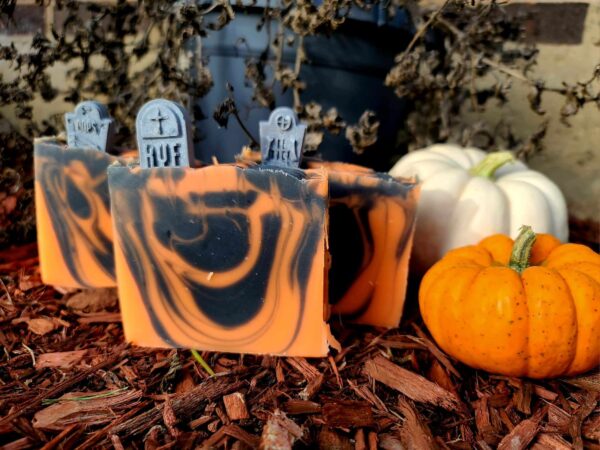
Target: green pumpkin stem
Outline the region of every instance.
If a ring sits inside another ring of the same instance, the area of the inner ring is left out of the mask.
[[[492,178],[497,170],[504,165],[510,162],[514,162],[515,160],[514,155],[508,151],[497,151],[489,154],[479,163],[471,168],[469,172],[473,175],[488,178]]]
[[[520,274],[529,266],[529,262],[531,251],[536,239],[536,235],[531,227],[525,225],[521,227],[520,232],[514,243],[509,263],[509,267]]]

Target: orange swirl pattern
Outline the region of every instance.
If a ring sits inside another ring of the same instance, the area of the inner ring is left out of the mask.
[[[332,314],[339,314],[343,318],[359,323],[387,327],[397,327],[401,319],[406,292],[409,256],[411,252],[419,190],[417,183],[412,180],[397,180],[385,174],[374,172],[366,168],[349,164],[319,162],[311,165],[327,168],[330,188],[329,227],[329,242],[331,258],[331,266],[329,274],[329,299],[332,306]]]
[[[326,173],[321,170],[303,171],[255,167],[244,169],[230,165],[217,165],[198,169],[182,168],[143,169],[113,165],[108,170],[115,236],[115,258],[120,300],[126,338],[135,344],[156,347],[186,347],[207,350],[311,356],[326,356],[328,329],[324,322],[325,294],[325,234],[328,188]]]
[[[106,287],[115,286],[111,221],[106,168],[118,158],[97,150],[70,149],[55,142],[36,141],[34,151],[36,216],[41,275],[43,281],[47,284],[78,288]]]

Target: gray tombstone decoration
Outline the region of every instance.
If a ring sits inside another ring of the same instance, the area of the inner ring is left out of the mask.
[[[191,123],[188,112],[178,103],[163,99],[156,99],[146,103],[139,111],[136,120],[136,129],[140,163],[141,168],[170,167],[189,167],[193,157],[193,149],[191,133]]]
[[[271,113],[268,121],[262,121],[259,123],[260,133],[260,144],[263,164],[274,166],[287,167],[299,167],[302,156],[304,139],[307,127],[303,124],[298,124],[296,116],[292,109],[285,107],[278,107]]]
[[[89,149],[93,149],[106,152],[111,149],[114,136],[114,121],[110,117],[106,106],[96,101],[85,101],[78,104],[73,112],[65,114],[68,147],[72,148]]]

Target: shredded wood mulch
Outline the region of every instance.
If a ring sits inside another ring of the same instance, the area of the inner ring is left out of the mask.
[[[561,449],[600,449],[600,372],[568,380],[534,381],[491,375],[470,369],[451,360],[429,339],[416,313],[414,292],[408,296],[406,317],[401,329],[387,330],[334,324],[343,349],[324,359],[285,358],[203,352],[199,354],[216,374],[212,377],[189,351],[139,348],[125,345],[114,290],[60,291],[40,283],[35,244],[0,253],[0,396],[0,445],[5,449],[137,448],[142,449],[247,448],[280,449],[303,448],[342,449]]]

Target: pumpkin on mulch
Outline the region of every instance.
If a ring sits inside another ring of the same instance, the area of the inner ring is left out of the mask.
[[[416,311],[416,293],[409,294],[410,309],[400,329],[388,330],[337,326],[343,350],[323,359],[283,358],[203,352],[202,357],[217,374],[211,377],[188,351],[141,349],[125,345],[113,291],[59,292],[40,283],[34,245],[0,253],[0,342],[4,348],[0,361],[0,442],[5,449],[53,448],[216,448],[239,449],[252,448],[395,449],[456,448],[545,449],[600,448],[600,373],[593,372],[575,378],[544,381],[495,376],[460,365],[444,354],[425,333]]]

